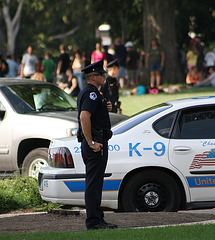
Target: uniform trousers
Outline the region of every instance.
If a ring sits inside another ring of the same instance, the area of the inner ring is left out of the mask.
[[[82,157],[86,167],[85,193],[85,201],[87,217],[86,220],[86,228],[90,228],[104,221],[103,218],[104,218],[104,214],[100,207],[101,203],[102,195],[102,191],[104,175],[107,163],[108,155],[108,142],[106,141],[103,142],[103,148],[102,150],[98,152],[94,152],[92,148],[91,149],[85,139],[83,139],[81,148],[82,152]]]

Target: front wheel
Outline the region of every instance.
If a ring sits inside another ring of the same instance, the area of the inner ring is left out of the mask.
[[[29,177],[38,178],[38,174],[41,168],[44,167],[48,166],[48,148],[38,148],[33,150],[25,157],[22,168],[22,176],[25,177]]]
[[[121,204],[122,202],[122,210],[125,211],[136,212],[134,211],[147,212],[155,212],[162,211],[169,212],[178,211],[180,205],[181,199],[180,190],[175,180],[171,176],[164,172],[157,170],[147,171],[141,172],[132,177],[128,182],[125,187],[122,193]]]

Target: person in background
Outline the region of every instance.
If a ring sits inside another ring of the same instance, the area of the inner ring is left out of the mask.
[[[38,67],[37,72],[42,73],[43,73],[42,63],[43,59],[42,57],[39,57],[38,62]]]
[[[202,81],[202,75],[198,70],[196,66],[193,66],[189,71],[186,77],[186,84],[189,86],[191,86],[196,85],[194,84],[198,81]]]
[[[16,61],[13,60],[11,55],[9,53],[7,56],[6,62],[7,61],[9,69],[8,73],[4,76],[7,77],[16,77],[18,74],[18,63],[17,65]]]
[[[97,62],[101,60],[103,60],[104,64],[104,69],[106,69],[107,61],[107,57],[105,51],[102,50],[102,48],[101,43],[97,42],[95,48],[96,49],[92,52],[91,57],[91,63],[93,63]]]
[[[215,53],[213,51],[213,47],[210,46],[207,53],[206,53],[204,58],[206,71],[206,76],[207,76],[209,72],[209,68],[215,66]]]
[[[104,214],[101,208],[102,191],[104,176],[108,158],[108,141],[112,136],[110,120],[108,111],[111,111],[112,107],[111,103],[106,101],[99,91],[99,87],[103,85],[106,77],[106,73],[103,68],[103,60],[92,64],[82,69],[88,82],[86,87],[79,93],[77,101],[79,127],[77,137],[79,142],[81,142],[81,151],[83,160],[86,168],[85,191],[85,202],[87,219],[86,220],[86,226],[88,230],[99,229],[117,228],[116,224],[111,224],[104,221]]]
[[[32,46],[28,46],[27,51],[27,53],[23,55],[22,62],[21,74],[20,74],[22,78],[29,78],[37,72],[38,66],[38,58],[34,55],[33,54],[33,48]]]
[[[64,82],[59,82],[58,87],[67,92],[69,84],[70,85],[71,85],[71,81],[73,76],[72,74],[72,70],[70,66],[66,71],[66,73],[65,73],[68,80],[67,82],[63,83]]]
[[[78,82],[77,77],[73,76],[72,79],[68,84],[68,87],[64,90],[73,97],[77,97],[80,91],[80,89],[78,85]]]
[[[9,71],[9,67],[7,62],[3,57],[1,51],[0,53],[0,77],[5,77],[5,76],[8,72]]]
[[[196,64],[198,71],[202,73],[203,72],[204,56],[204,49],[203,45],[200,40],[199,38],[195,38],[194,45],[194,49],[195,47],[198,56],[197,60],[197,64]]]
[[[149,51],[146,55],[146,69],[149,69],[150,71],[150,87],[153,88],[159,88],[161,79],[161,73],[163,69],[164,65],[165,55],[163,49],[158,45],[157,40],[156,41],[155,39],[151,41],[151,47]]]
[[[124,88],[125,82],[125,75],[126,61],[127,51],[125,47],[122,43],[120,38],[116,38],[114,42],[114,46],[115,58],[117,58],[119,62],[119,74],[116,76],[119,83],[119,86],[122,88]]]
[[[83,72],[82,74],[81,70],[83,66],[83,62],[81,53],[78,51],[77,50],[74,54],[74,59],[72,64],[73,76],[75,76],[76,77],[78,81],[78,85],[81,91],[84,88],[83,83]]]
[[[147,93],[147,91],[145,87],[146,86],[140,85],[138,85],[138,86],[132,89],[131,92],[132,95],[139,95],[137,96],[142,95],[143,95]]]
[[[118,82],[115,76],[119,73],[119,66],[118,59],[116,59],[107,64],[108,75],[105,81],[104,87],[103,85],[101,88],[101,92],[105,98],[106,99],[112,103],[112,108],[111,112],[115,112],[115,113],[119,112],[121,113],[119,98],[119,89]]]
[[[215,87],[215,67],[210,67],[209,69],[209,73],[210,75],[208,77],[201,81],[197,81],[195,85],[195,87],[211,87],[209,86]]]
[[[66,70],[69,68],[70,64],[70,59],[68,53],[66,52],[66,48],[64,44],[61,44],[59,48],[60,52],[59,60],[57,66],[57,73],[56,71],[57,77],[57,84],[62,83],[68,83],[68,80],[66,74]]]
[[[198,57],[197,53],[194,46],[194,41],[190,41],[189,49],[188,50],[186,54],[186,58],[188,71],[188,73],[190,69],[194,66],[196,66]]]
[[[88,66],[90,63],[90,61],[87,57],[87,56],[86,52],[82,52],[82,56],[83,68],[86,66]]]
[[[139,59],[139,55],[135,49],[134,50],[133,43],[129,41],[129,42],[126,43],[125,46],[127,50],[126,64],[127,78],[128,76],[127,83],[127,87],[133,87],[138,85],[138,71]]]
[[[22,57],[20,56],[18,56],[16,60],[18,67],[17,75],[20,76],[21,75],[22,63]]]
[[[38,72],[35,73],[35,74],[31,76],[31,79],[40,81],[45,82],[46,82],[46,80],[43,74],[44,73]]]
[[[44,58],[42,62],[42,67],[44,76],[47,82],[53,83],[54,77],[53,73],[54,73],[55,68],[55,64],[53,60],[51,58],[51,54],[50,52],[46,52]]]

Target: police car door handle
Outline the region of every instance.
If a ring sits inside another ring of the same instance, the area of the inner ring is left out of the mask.
[[[180,154],[186,154],[191,152],[191,148],[186,146],[176,146],[178,147],[174,147],[173,150],[175,153]]]

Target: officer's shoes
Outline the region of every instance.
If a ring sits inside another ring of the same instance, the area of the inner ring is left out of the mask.
[[[99,223],[91,227],[88,227],[87,230],[91,230],[102,229],[113,229],[117,228],[117,225],[105,222],[100,222],[102,223]]]
[[[105,222],[103,223],[107,225],[107,228],[111,228],[112,229],[117,228],[119,227],[115,224]]]

